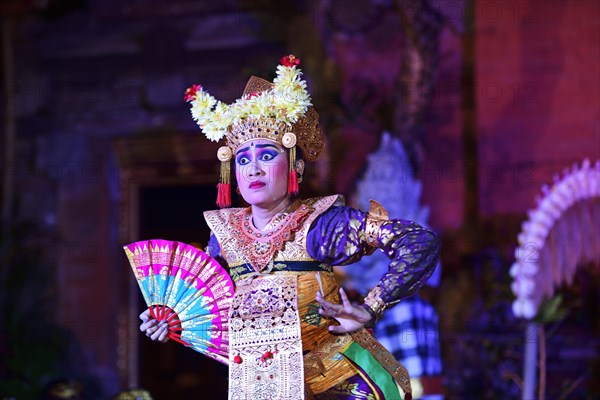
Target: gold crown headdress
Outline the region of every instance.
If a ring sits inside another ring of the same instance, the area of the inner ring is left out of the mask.
[[[306,82],[301,79],[302,72],[297,66],[301,60],[292,55],[282,57],[276,71],[277,76],[272,83],[254,76],[250,78],[244,90],[242,97],[230,105],[224,104],[203,90],[202,86],[194,85],[186,90],[184,100],[191,103],[192,116],[208,139],[217,142],[225,137],[226,145],[218,149],[217,157],[221,162],[221,170],[217,202],[218,207],[227,207],[231,205],[230,170],[230,162],[237,148],[246,142],[258,138],[271,140],[289,149],[289,166],[288,193],[297,195],[298,189],[297,177],[294,167],[296,156],[296,146],[300,147],[305,158],[309,161],[316,161],[324,147],[324,138],[318,123],[319,116],[312,107],[310,96],[306,89]]]

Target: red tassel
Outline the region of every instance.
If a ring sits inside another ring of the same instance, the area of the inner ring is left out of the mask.
[[[222,185],[224,184],[219,183],[217,186],[217,197],[216,201],[217,207],[221,207],[220,206],[223,202],[223,192]]]
[[[231,187],[230,183],[221,183],[217,184],[218,194],[216,203],[219,208],[225,208],[231,206],[231,191],[230,187]]]
[[[297,195],[299,191],[298,181],[296,172],[293,168],[289,173],[288,178],[288,194],[294,196],[292,195]]]

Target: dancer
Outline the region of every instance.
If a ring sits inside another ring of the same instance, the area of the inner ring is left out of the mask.
[[[373,200],[368,213],[345,207],[341,195],[303,199],[297,197],[306,161],[315,161],[324,148],[324,138],[298,65],[300,60],[292,55],[282,58],[273,83],[254,77],[250,79],[241,98],[230,106],[220,102],[196,85],[186,90],[186,100],[192,104],[192,115],[210,141],[226,140],[217,155],[222,164],[217,203],[221,209],[204,213],[212,232],[206,252],[227,266],[236,287],[229,318],[229,398],[234,399],[400,399],[399,385],[410,399],[410,383],[406,371],[371,335],[364,327],[376,322],[385,309],[394,305],[423,285],[435,268],[439,252],[439,241],[434,233],[413,222],[388,218],[386,210]],[[352,305],[334,277],[331,265],[347,265],[376,250],[381,249],[391,258],[388,270],[370,292],[361,306]],[[140,329],[153,340],[165,341],[168,326],[156,322],[145,310]],[[250,206],[246,208],[231,208],[230,162],[234,163],[237,186],[242,197]]]

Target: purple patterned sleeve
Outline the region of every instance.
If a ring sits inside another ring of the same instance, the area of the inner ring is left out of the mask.
[[[365,303],[376,315],[380,315],[383,310],[409,296],[426,282],[433,272],[438,261],[440,244],[436,234],[414,222],[398,219],[382,221],[378,226],[376,247],[381,248],[391,261],[388,270],[381,278],[379,282],[366,298]],[[312,257],[319,261],[335,265],[345,265],[356,261],[365,255],[372,253],[373,247],[367,242],[365,231],[369,214],[347,207],[332,207],[320,216],[312,225],[307,238],[307,250]]]

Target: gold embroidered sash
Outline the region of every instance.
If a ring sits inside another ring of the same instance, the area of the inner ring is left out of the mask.
[[[231,311],[229,329],[230,350],[229,357],[230,364],[229,373],[229,400],[304,399],[304,386],[302,344],[298,311],[297,284],[297,277],[286,275],[267,275],[238,281]]]

